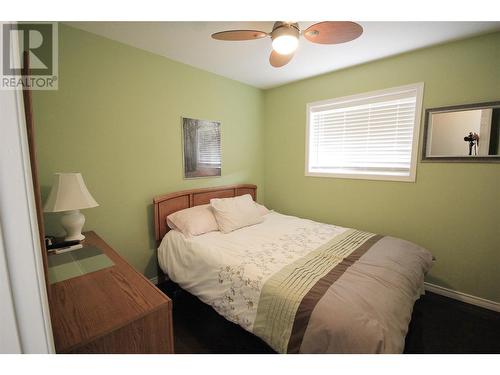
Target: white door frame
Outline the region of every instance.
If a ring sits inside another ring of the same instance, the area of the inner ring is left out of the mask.
[[[7,268],[1,228],[0,226],[0,301],[2,301],[2,306],[0,309],[0,354],[10,354],[21,353],[21,347],[12,294]]]
[[[0,296],[11,296],[6,300],[2,299],[2,318],[6,316],[7,321],[0,324],[8,323],[9,335],[5,343],[1,342],[0,350],[27,353],[55,353],[54,347],[39,235],[32,179],[22,94],[21,90],[0,90],[0,220],[3,237],[3,243],[0,248]],[[19,50],[14,39],[11,52],[15,58],[20,59]],[[2,27],[4,23],[0,23],[0,31]],[[4,279],[9,280],[5,284]]]

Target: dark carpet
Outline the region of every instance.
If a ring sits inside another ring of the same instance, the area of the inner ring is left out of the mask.
[[[405,345],[405,353],[429,354],[490,353],[500,354],[500,313],[484,309],[428,292],[416,302]],[[275,353],[270,347],[257,337],[225,319],[216,313],[213,309],[171,282],[165,282],[158,287],[173,300],[174,343],[176,353],[235,354]]]

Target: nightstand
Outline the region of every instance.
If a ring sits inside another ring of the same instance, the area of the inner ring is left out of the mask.
[[[172,302],[146,278],[132,267],[94,232],[86,232],[83,245],[103,251],[100,256],[104,255],[109,259],[104,268],[60,281],[53,282],[50,286],[51,297],[50,305],[53,333],[57,353],[173,353]]]

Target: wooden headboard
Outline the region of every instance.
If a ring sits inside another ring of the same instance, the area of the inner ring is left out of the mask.
[[[197,189],[174,192],[155,197],[153,198],[155,237],[156,241],[160,242],[165,235],[170,230],[166,223],[167,216],[177,211],[191,207],[210,203],[210,199],[217,198],[226,198],[250,194],[256,201],[256,194],[257,186],[250,184],[238,184],[236,185],[222,186],[218,187]]]

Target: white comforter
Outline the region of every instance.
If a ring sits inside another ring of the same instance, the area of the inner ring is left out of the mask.
[[[267,279],[286,265],[292,263],[348,229],[272,212],[266,215],[263,223],[237,230],[228,234],[213,232],[190,238],[173,229],[163,239],[158,250],[158,258],[160,266],[169,277],[183,288],[210,305],[225,318],[238,324],[252,333],[261,290]],[[352,332],[353,342],[348,339],[343,342],[328,339],[325,347],[317,348],[313,346],[302,348],[307,352],[325,351],[330,352],[401,352],[414,301],[418,298],[423,289],[423,275],[431,265],[431,254],[411,243],[413,247],[405,245],[408,249],[409,259],[399,258],[394,269],[402,280],[397,287],[401,289],[396,301],[386,314],[387,320],[379,310],[374,312],[377,317],[377,324],[383,326],[384,336],[381,343],[364,343],[366,331],[360,326],[358,334],[351,328],[334,328],[341,337]],[[364,296],[359,302],[347,295],[342,295],[342,290],[353,290],[343,287],[340,279],[338,283],[342,289],[335,293],[342,301],[343,309],[352,302],[354,311],[358,306],[371,304]],[[360,277],[356,274],[365,267],[368,273],[373,271],[373,260],[364,265],[362,258],[352,270],[345,273],[344,279]],[[378,297],[384,297],[384,293],[378,293]],[[369,252],[365,257],[370,260]]]

